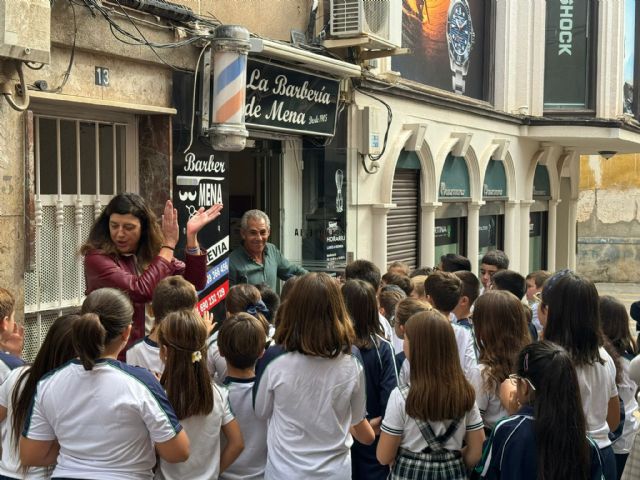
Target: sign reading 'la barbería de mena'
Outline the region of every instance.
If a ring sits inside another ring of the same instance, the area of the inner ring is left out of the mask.
[[[334,135],[339,91],[339,82],[333,79],[319,76],[251,59],[248,63],[245,112],[245,121],[247,125],[272,130],[303,133],[322,136],[330,136]]]

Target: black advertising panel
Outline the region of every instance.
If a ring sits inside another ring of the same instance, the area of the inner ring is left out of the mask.
[[[453,244],[458,244],[458,228],[459,218],[451,218],[449,219],[436,219],[435,224],[435,247]]]
[[[401,72],[403,78],[478,99],[485,99],[484,79],[485,75],[485,32],[486,0],[403,0],[403,31],[402,46],[410,48],[411,54],[392,57],[392,69]]]
[[[481,249],[486,248],[498,248],[497,230],[498,224],[498,216],[494,215],[489,215],[485,216],[481,215],[479,218],[479,246]]]
[[[223,300],[229,289],[228,273],[229,235],[229,188],[228,178],[229,172],[228,153],[214,151],[211,146],[198,138],[197,132],[192,136],[190,131],[192,104],[193,74],[174,72],[173,100],[178,112],[173,121],[173,141],[172,186],[174,207],[177,209],[181,228],[180,241],[176,249],[177,256],[183,258],[186,241],[186,222],[201,207],[207,208],[216,203],[222,203],[224,207],[219,217],[204,227],[198,234],[198,242],[207,255],[207,282],[205,288],[198,293],[199,299],[198,309],[201,313],[214,309],[219,322],[223,318],[221,310],[224,304]]]
[[[338,80],[319,76],[252,59],[248,63],[245,114],[246,125],[277,131],[303,133],[319,136],[334,136],[336,116],[340,88]]]
[[[583,109],[589,107],[590,43],[590,18],[591,0],[547,0],[545,63],[544,103],[546,108]]]
[[[186,232],[184,226],[200,207],[207,208],[216,203],[228,206],[228,152],[214,152],[210,146],[196,142],[187,153],[174,152],[173,171],[173,201],[179,216],[179,223],[182,227],[180,248],[183,248],[186,241]],[[201,313],[210,310],[224,299],[229,288],[228,276],[229,232],[228,208],[224,208],[220,217],[203,228],[198,237],[201,248],[206,250],[207,262],[207,285],[199,294],[200,301],[197,307]]]

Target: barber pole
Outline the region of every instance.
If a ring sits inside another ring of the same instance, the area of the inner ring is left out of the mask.
[[[209,133],[212,145],[216,150],[229,151],[238,151],[244,149],[248,135],[244,122],[247,54],[250,47],[248,30],[241,26],[223,25],[217,27],[211,40],[213,52],[213,108],[212,123]]]

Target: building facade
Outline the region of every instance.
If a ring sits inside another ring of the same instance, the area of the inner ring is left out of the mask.
[[[210,309],[225,297],[226,254],[239,244],[238,221],[245,210],[259,207],[272,217],[272,239],[288,258],[312,270],[338,272],[350,258],[369,258],[382,268],[394,259],[422,266],[434,266],[445,252],[459,252],[469,257],[476,272],[481,253],[493,248],[505,249],[517,271],[576,266],[576,227],[580,156],[609,152],[636,152],[640,145],[635,84],[635,25],[627,21],[634,2],[575,0],[569,4],[539,0],[516,2],[505,0],[324,0],[315,11],[313,1],[258,0],[250,2],[195,0],[176,4],[161,2],[146,11],[136,2],[90,0],[81,6],[72,2],[33,2],[27,18],[45,17],[30,27],[48,38],[49,58],[22,64],[22,83],[14,59],[17,55],[0,48],[1,78],[5,100],[24,102],[15,85],[29,92],[30,104],[24,112],[0,102],[0,168],[4,200],[0,208],[0,243],[4,256],[0,282],[16,291],[27,331],[26,357],[33,356],[51,321],[61,312],[80,304],[85,293],[82,263],[78,250],[96,216],[116,192],[140,192],[158,212],[167,198],[174,198],[183,222],[194,208],[222,200],[226,208],[216,230],[204,235],[211,269],[208,288],[201,292],[202,308]],[[245,150],[233,152],[213,150],[205,123],[210,91],[202,85],[218,69],[207,48],[218,25],[244,25],[254,37],[247,61],[245,120],[248,136]]]

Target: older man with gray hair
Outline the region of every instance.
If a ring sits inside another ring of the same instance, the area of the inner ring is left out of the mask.
[[[229,280],[231,285],[246,283],[254,285],[266,284],[275,291],[278,279],[286,280],[292,276],[302,275],[308,272],[301,267],[291,264],[282,254],[276,246],[268,242],[270,231],[270,219],[265,213],[259,210],[249,210],[243,214],[240,225],[241,229],[242,245],[231,253],[229,259]]]

